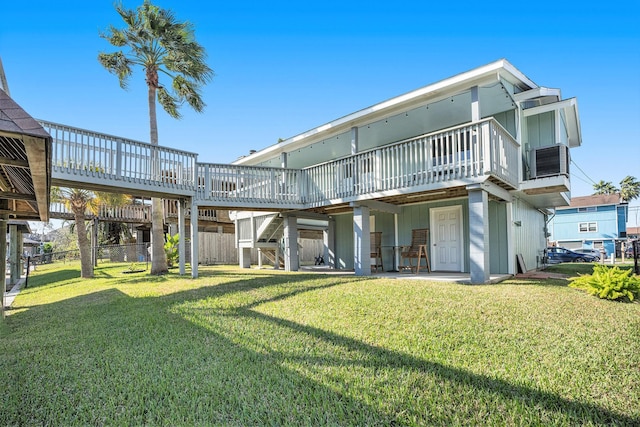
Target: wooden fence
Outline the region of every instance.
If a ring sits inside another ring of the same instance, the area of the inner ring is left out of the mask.
[[[202,265],[223,264],[227,264],[238,265],[239,261],[238,255],[238,251],[235,246],[235,234],[223,233],[199,232],[199,261]],[[314,239],[298,238],[300,263],[302,265],[313,265],[316,257],[324,252],[322,240]],[[258,265],[258,249],[251,249],[251,265]],[[263,264],[268,263],[267,259],[263,256]]]

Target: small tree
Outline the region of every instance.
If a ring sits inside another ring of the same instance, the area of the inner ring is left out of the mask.
[[[95,213],[96,208],[95,195],[90,191],[81,189],[77,189],[54,187],[52,190],[52,200],[62,202],[73,212],[79,252],[81,263],[81,278],[89,278],[93,277],[93,264],[91,258],[91,244],[87,234],[87,230],[85,222],[85,214],[89,211]]]
[[[172,267],[179,259],[179,250],[178,252],[179,238],[180,240],[179,234],[171,235],[167,233],[166,236],[166,241],[164,244],[164,248],[166,255],[168,267]]]

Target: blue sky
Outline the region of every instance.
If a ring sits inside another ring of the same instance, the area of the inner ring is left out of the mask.
[[[587,5],[583,1],[489,2],[451,2],[409,1],[386,2],[334,1],[249,1],[155,0],[155,4],[173,10],[178,19],[192,21],[197,39],[208,52],[208,64],[217,74],[202,92],[208,108],[201,115],[182,108],[183,120],[175,121],[159,110],[159,144],[199,153],[202,162],[231,162],[237,157],[382,101],[504,57],[539,85],[561,89],[564,98],[578,98],[584,145],[572,151],[573,161],[572,178],[573,196],[591,195],[593,182],[602,179],[616,184],[627,175],[640,176],[640,2],[626,0]],[[103,69],[96,59],[99,52],[113,50],[98,34],[110,25],[123,26],[111,0],[36,1],[3,3],[0,31],[0,52],[12,97],[33,117],[148,142],[146,90],[141,72],[134,75],[128,92],[119,88],[117,78]],[[631,226],[640,220],[640,211],[631,209]],[[124,0],[125,7],[136,8],[143,0]]]

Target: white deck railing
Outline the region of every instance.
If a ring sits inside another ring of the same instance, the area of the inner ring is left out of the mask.
[[[200,200],[206,200],[236,203],[263,203],[268,206],[303,204],[301,183],[303,174],[302,170],[265,167],[247,166],[223,164],[210,164],[198,163],[197,168],[198,183],[197,196]]]
[[[197,163],[195,154],[41,121],[41,125],[53,136],[52,157],[53,170],[61,180],[96,183],[100,181],[112,181],[111,185],[127,191],[130,187],[139,190],[142,183],[150,192],[194,196],[201,205],[257,209],[299,209],[326,205],[337,199],[352,199],[365,197],[370,194],[396,191],[411,192],[412,188],[422,191],[454,181],[456,186],[465,181],[478,181],[490,176],[516,189],[518,185],[519,157],[518,144],[498,122],[491,118],[409,139],[340,159],[302,169],[292,169],[221,164]]]
[[[126,189],[128,183],[146,184],[152,186],[160,192],[164,189],[192,190],[194,185],[194,174],[197,154],[118,137],[53,123],[41,121],[39,122],[53,138],[52,149],[52,165],[53,175],[63,180],[84,181],[96,184],[119,186]]]
[[[130,205],[114,206],[100,205],[95,212],[89,209],[85,210],[85,218],[90,218],[97,217],[101,220],[107,220],[111,219],[123,222],[134,222],[147,223],[151,222],[151,206],[147,205]],[[51,202],[49,210],[52,217],[60,219],[72,219],[74,215],[72,211],[62,202]]]
[[[518,144],[499,123],[491,118],[477,123],[464,125],[402,141],[345,158],[314,166],[304,169],[308,184],[305,202],[315,206],[320,205],[331,199],[356,197],[376,192],[405,189],[431,184],[463,179],[480,178],[490,174],[516,189],[518,182]]]
[[[179,216],[178,200],[170,199],[164,199],[164,216],[167,218],[178,218]],[[198,208],[198,220],[209,221],[217,221],[219,220],[216,209],[208,208]],[[191,218],[191,206],[185,208],[185,218]]]

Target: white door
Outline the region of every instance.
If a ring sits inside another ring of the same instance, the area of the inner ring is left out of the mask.
[[[451,271],[460,272],[463,268],[462,256],[463,252],[462,229],[462,205],[442,208],[434,208],[430,209],[431,244],[431,253],[430,253],[432,269],[436,271]]]

